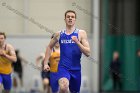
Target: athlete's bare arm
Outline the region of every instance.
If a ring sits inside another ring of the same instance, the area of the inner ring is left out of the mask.
[[[36,66],[40,68],[42,67],[41,64],[42,66],[42,61],[43,61],[45,57],[45,53],[41,53],[39,54],[41,55],[37,56],[36,61]]]
[[[55,35],[51,40],[49,44],[46,49],[44,63],[44,70],[49,71],[50,69],[48,65],[48,61],[51,55],[52,50],[55,45],[58,41],[59,36],[59,32],[55,33]]]
[[[17,58],[16,57],[15,50],[12,45],[8,44],[7,45],[8,54],[7,54],[3,51],[0,52],[0,55],[4,56],[6,58],[12,62],[16,62]]]
[[[86,32],[83,30],[79,30],[79,39],[78,41],[77,37],[73,36],[72,38],[73,42],[74,40],[80,48],[82,53],[86,55],[87,57],[90,56],[90,49],[89,42],[88,41]]]

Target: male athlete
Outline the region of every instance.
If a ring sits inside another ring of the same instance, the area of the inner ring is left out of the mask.
[[[10,90],[12,86],[11,74],[12,70],[12,65],[11,67],[12,62],[16,62],[17,58],[16,57],[15,50],[12,45],[9,44],[5,42],[6,37],[5,33],[1,32],[0,33],[0,85],[1,87],[3,83],[4,91],[4,93],[10,93]]]
[[[76,17],[76,12],[72,10],[69,10],[65,12],[65,19],[64,19],[66,24],[66,28],[56,33],[53,39],[52,38],[47,48],[46,47],[46,51],[44,63],[44,70],[49,71],[50,67],[48,65],[48,61],[51,54],[51,52],[54,46],[58,41],[60,45],[60,61],[58,67],[57,77],[58,81],[58,85],[56,83],[56,89],[59,84],[60,89],[59,92],[62,93],[68,93],[69,89],[71,93],[78,93],[80,92],[81,80],[81,65],[80,63],[81,59],[81,55],[82,53],[88,57],[90,54],[90,50],[89,43],[87,39],[87,35],[85,31],[83,30],[78,29],[75,27]]]

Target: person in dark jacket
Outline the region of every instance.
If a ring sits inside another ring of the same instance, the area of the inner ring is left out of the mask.
[[[113,59],[110,64],[110,71],[113,82],[113,89],[116,90],[117,90],[118,85],[119,86],[119,90],[123,89],[122,88],[121,75],[120,77],[121,73],[121,70],[120,72],[121,68],[121,63],[119,58],[119,54],[116,50],[113,54]]]
[[[17,57],[17,61],[12,64],[14,72],[15,73],[17,74],[20,80],[20,85],[23,86],[23,62],[25,64],[29,63],[26,59],[21,56],[20,55],[20,51],[21,50],[17,49],[15,51]],[[17,86],[17,81],[15,77],[13,79],[13,86],[17,87],[18,85]]]
[[[16,52],[17,59],[16,63],[13,63],[14,70],[18,75],[21,81],[22,81],[22,72],[23,74],[22,62],[21,64],[22,60],[19,55],[19,50],[14,51]]]

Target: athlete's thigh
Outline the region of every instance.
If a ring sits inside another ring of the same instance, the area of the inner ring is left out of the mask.
[[[58,74],[57,75],[59,80],[62,78],[67,78],[69,81],[70,77],[70,74],[68,70],[64,67],[59,67],[58,70]]]
[[[72,93],[79,93],[81,84],[81,71],[77,70],[79,71],[71,71],[71,76],[69,84],[70,84],[69,87],[69,88],[71,92]]]
[[[57,93],[57,92],[59,88],[58,82],[58,78],[57,73],[55,73],[51,72],[50,75],[50,82],[51,88],[53,93]]]
[[[58,80],[60,88],[64,88],[65,85],[65,89],[67,87],[69,87],[70,74],[68,70],[67,69],[63,67],[59,67],[58,70]]]
[[[3,79],[3,85],[5,90],[10,90],[12,86],[12,83],[11,74],[6,75],[4,74],[2,75]]]

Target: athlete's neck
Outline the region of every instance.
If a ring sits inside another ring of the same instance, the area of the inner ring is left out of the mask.
[[[0,43],[0,48],[2,49],[4,47],[5,43]]]
[[[74,25],[73,27],[69,26],[66,27],[66,32],[67,34],[71,34],[75,29]]]

